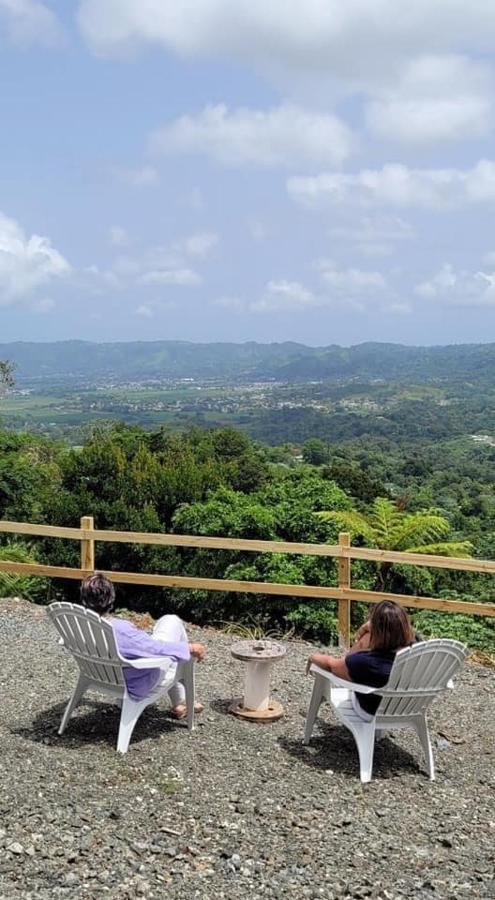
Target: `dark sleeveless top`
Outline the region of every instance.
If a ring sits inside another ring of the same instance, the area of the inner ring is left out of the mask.
[[[387,683],[395,658],[397,651],[375,650],[362,650],[347,655],[345,661],[352,681],[372,687],[381,687]],[[359,704],[365,712],[371,715],[375,714],[382,698],[377,694],[364,694],[356,693]],[[413,642],[416,643],[422,640],[417,633]]]

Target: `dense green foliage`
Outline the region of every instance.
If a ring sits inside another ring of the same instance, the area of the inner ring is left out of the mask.
[[[168,532],[307,542],[336,542],[338,531],[350,526],[356,542],[378,546],[441,551],[440,541],[458,555],[463,552],[483,556],[490,556],[495,524],[495,502],[491,447],[454,444],[440,448],[431,443],[408,455],[398,445],[356,442],[331,448],[311,442],[303,455],[314,463],[295,461],[292,447],[269,448],[255,443],[236,429],[194,429],[173,436],[162,430],[149,432],[118,423],[96,429],[82,448],[71,448],[37,436],[0,431],[0,517],[70,526],[77,525],[82,515],[94,515],[96,527],[126,530]],[[335,562],[332,558],[99,543],[96,562],[101,568],[295,584],[336,585]],[[244,621],[284,631],[290,627],[326,642],[336,636],[336,604],[285,597],[218,592],[141,589],[123,586],[119,588],[119,605],[158,612],[166,608],[179,610],[186,618],[204,622]],[[400,592],[488,600],[493,597],[493,587],[485,576],[405,566],[386,572],[386,586]],[[447,633],[469,639],[474,646],[494,649],[494,629],[489,619],[417,613],[418,624],[425,633]],[[54,564],[78,565],[79,546],[71,541],[39,540],[18,550]],[[354,562],[352,584],[367,590],[385,582],[375,563]],[[75,598],[77,585],[60,582],[53,586],[54,593]],[[366,609],[354,603],[354,623],[358,625]],[[16,552],[16,544],[4,540],[3,553]],[[40,584],[30,584],[27,591],[39,598]],[[379,527],[390,535],[387,544]]]

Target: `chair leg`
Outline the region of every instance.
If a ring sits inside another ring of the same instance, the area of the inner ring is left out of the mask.
[[[423,714],[416,722],[414,727],[417,733],[426,758],[426,764],[430,780],[435,780],[435,770],[432,747],[426,718]]]
[[[368,783],[371,781],[373,764],[375,732],[374,723],[360,725],[352,730],[356,743],[358,751],[360,764],[360,778],[362,783]]]
[[[68,703],[64,712],[58,732],[59,736],[63,734],[70,718],[74,710],[77,706],[82,698],[89,684],[89,680],[84,676],[80,675],[72,695]]]
[[[195,673],[194,660],[192,659],[183,666],[183,676],[182,680],[184,685],[187,714],[187,725],[190,732],[194,729],[194,717],[195,695]]]
[[[136,702],[125,696],[122,704],[122,708],[117,745],[117,751],[123,755],[127,752],[130,740],[135,726],[140,716],[148,704],[148,702]]]
[[[305,745],[309,744],[311,738],[314,725],[319,709],[324,696],[323,678],[317,674],[314,677],[314,683],[310,702],[306,720],[303,740],[303,744]]]

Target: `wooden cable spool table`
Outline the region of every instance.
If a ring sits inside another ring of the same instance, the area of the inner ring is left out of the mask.
[[[280,718],[284,713],[282,705],[277,701],[270,699],[270,685],[271,671],[274,663],[286,655],[287,649],[283,644],[269,640],[246,640],[235,643],[231,648],[231,653],[234,659],[238,659],[247,663],[244,684],[244,699],[234,701],[230,707],[230,712],[238,716],[252,721],[265,722],[273,721]]]

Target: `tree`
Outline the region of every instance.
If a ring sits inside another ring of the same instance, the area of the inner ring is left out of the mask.
[[[14,378],[13,374],[14,370],[14,364],[8,361],[0,360],[0,395],[2,391],[13,386],[14,382]]]
[[[329,452],[328,445],[322,440],[316,437],[308,439],[304,444],[303,449],[303,458],[306,463],[318,466],[327,463],[329,458]]]
[[[366,515],[354,510],[323,511],[316,514],[325,521],[337,523],[354,535],[363,537],[370,546],[386,550],[456,557],[470,557],[472,553],[472,544],[468,541],[444,541],[451,527],[447,519],[434,510],[422,510],[411,513],[402,508],[400,504],[386,498],[376,498],[372,505],[370,512]],[[376,589],[383,590],[393,569],[393,564],[385,562],[379,565]]]
[[[386,494],[387,492],[383,484],[377,479],[371,476],[361,467],[336,458],[330,465],[325,467],[322,471],[322,476],[331,479],[348,493],[358,500],[368,503],[372,501],[377,497]]]

